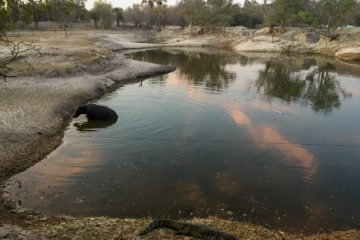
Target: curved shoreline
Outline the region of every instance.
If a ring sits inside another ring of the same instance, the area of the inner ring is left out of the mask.
[[[0,121],[6,125],[0,127],[0,182],[3,186],[5,180],[13,175],[22,171],[40,161],[61,144],[65,130],[71,119],[71,115],[76,106],[98,98],[107,93],[109,89],[127,82],[133,79],[167,73],[173,71],[174,67],[164,66],[148,63],[124,59],[122,54],[115,54],[108,64],[113,64],[109,72],[100,72],[96,75],[86,73],[82,75],[63,78],[30,77],[20,78],[10,82],[7,86],[3,99],[10,107],[5,112],[12,112],[19,108],[23,110],[15,115],[10,115]],[[3,187],[0,191],[0,212],[1,218],[0,227],[0,239],[3,231],[14,231],[20,234],[25,231],[32,230],[28,233],[29,239],[39,239],[39,237],[62,239],[67,237],[59,236],[57,231],[68,231],[75,225],[83,225],[101,232],[106,230],[96,225],[112,226],[117,225],[135,224],[132,229],[140,230],[152,220],[148,219],[137,219],[79,218],[56,216],[52,217],[30,212],[17,212],[3,196]],[[236,222],[213,218],[207,219],[194,219],[193,222],[211,225],[235,233],[240,236],[248,234],[269,239],[279,239],[278,233],[260,226]],[[107,47],[113,50],[133,49],[133,46],[120,45],[115,42],[107,41]],[[359,239],[360,232],[355,230],[344,232],[346,239]],[[167,235],[162,232],[160,235],[153,234],[147,239],[159,239],[160,236],[169,239],[181,239],[172,234]],[[137,44],[136,48],[158,47],[163,45]],[[68,238],[81,234],[81,229],[77,229]],[[287,239],[299,239],[298,235],[287,235]],[[320,239],[315,235],[306,239]],[[19,99],[19,94],[24,94],[25,99]],[[34,120],[28,113],[33,111]],[[56,230],[56,226],[63,226],[60,230]],[[21,225],[21,227],[12,226],[7,224]],[[5,106],[0,106],[1,113]],[[3,228],[1,223],[7,223]],[[331,239],[330,235],[324,239]],[[25,103],[29,105],[21,106]],[[19,128],[20,124],[24,126]],[[98,43],[103,46],[102,42]],[[136,232],[132,233],[136,236]],[[334,233],[336,237],[338,233]]]
[[[6,85],[0,89],[1,94],[0,99],[2,103],[0,109],[1,116],[0,121],[0,182],[1,186],[0,195],[0,210],[1,220],[18,223],[23,218],[14,212],[10,202],[4,195],[4,184],[7,179],[31,166],[45,158],[51,152],[61,145],[65,131],[71,120],[71,115],[77,106],[102,97],[111,89],[132,80],[161,74],[165,74],[177,69],[171,66],[165,66],[126,59],[120,54],[115,53],[107,63],[106,71],[100,71],[98,66],[88,69],[88,73],[99,71],[96,75],[87,73],[78,75],[72,74],[64,78],[60,77],[50,78],[45,76],[19,77],[5,83]]]

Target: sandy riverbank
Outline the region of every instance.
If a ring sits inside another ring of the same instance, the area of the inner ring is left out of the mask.
[[[111,88],[124,83],[128,80],[174,71],[173,67],[152,64],[125,59],[118,50],[167,46],[212,46],[217,41],[212,37],[198,38],[159,44],[140,43],[141,35],[125,32],[114,32],[74,31],[67,41],[63,34],[48,32],[23,32],[21,38],[33,43],[41,48],[41,53],[36,55],[30,52],[13,66],[18,77],[1,83],[0,96],[0,178],[1,184],[11,176],[24,170],[42,159],[49,153],[61,144],[64,131],[68,125],[72,114],[76,106],[102,96]],[[43,216],[39,213],[23,212],[16,211],[11,204],[1,197],[0,202],[0,239],[6,238],[21,239],[138,239],[137,234],[152,220],[148,219],[77,218],[54,216]],[[231,232],[245,239],[282,239],[277,232],[264,227],[240,222],[210,218],[208,219],[195,219],[191,221],[213,226],[226,231]],[[308,236],[285,234],[287,239],[360,239],[360,231],[350,229],[350,231]],[[172,232],[160,230],[152,233],[142,239],[184,239],[184,237],[174,235]]]
[[[258,29],[248,29],[244,27],[230,27],[218,29],[216,33],[207,31],[198,27],[194,27],[191,38],[189,28],[182,29],[178,27],[166,27],[154,37],[155,41],[174,45],[199,44],[203,46],[207,46],[224,48],[228,48],[238,52],[273,52],[311,54],[319,54],[331,56],[346,61],[356,61],[360,60],[360,45],[359,41],[360,35],[360,28],[344,28],[336,30],[334,34],[338,37],[334,39],[323,34],[324,30],[320,30],[301,28],[287,28],[285,32],[281,32],[276,27],[271,35],[268,28]]]

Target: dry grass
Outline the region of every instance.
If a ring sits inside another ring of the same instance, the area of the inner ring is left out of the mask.
[[[17,42],[23,41],[21,42],[31,43],[35,46],[40,49],[40,53],[30,51],[25,53],[18,59],[8,66],[13,69],[12,75],[21,76],[38,75],[47,76],[57,76],[75,72],[80,68],[85,69],[95,64],[100,64],[110,59],[111,52],[95,45],[96,35],[96,31],[77,31],[69,32],[67,40],[63,32],[54,33],[53,31],[37,31],[35,32],[14,32],[10,34],[10,40]],[[6,53],[0,49],[0,59]]]
[[[57,222],[48,223],[47,219],[31,226],[30,230],[40,235],[44,235],[51,239],[129,239],[145,239],[149,240],[162,239],[174,240],[195,239],[190,237],[176,235],[173,231],[165,229],[155,230],[142,238],[137,235],[153,220],[149,219],[113,219],[101,217],[95,218],[65,218]],[[191,222],[201,224],[213,227],[218,229],[235,235],[242,239],[251,240],[260,240],[264,239],[271,240],[279,240],[283,239],[292,240],[336,240],[356,240],[360,239],[360,230],[353,230],[338,232],[317,234],[309,236],[289,234],[284,233],[261,226],[256,226],[251,224],[221,219],[214,217],[210,218],[202,219],[196,218],[189,221]]]

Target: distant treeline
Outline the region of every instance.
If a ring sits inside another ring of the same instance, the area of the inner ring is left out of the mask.
[[[245,0],[244,5],[234,4],[232,0],[181,0],[174,6],[167,5],[166,0],[145,0],[140,4],[135,4],[127,9],[113,8],[111,4],[100,0],[96,2],[91,10],[85,9],[85,0],[0,0],[0,31],[21,27],[33,22],[37,30],[40,21],[57,21],[61,27],[66,27],[71,22],[93,22],[95,27],[109,28],[115,24],[119,26],[130,25],[136,28],[141,27],[145,28],[161,27],[169,25],[174,25],[183,27],[196,25],[209,27],[230,26],[243,26],[251,28],[258,28],[268,26],[279,26],[283,28],[287,26],[312,26],[316,28],[327,28],[329,32],[342,25],[360,25],[360,2],[356,0],[263,0],[263,2],[252,0]]]

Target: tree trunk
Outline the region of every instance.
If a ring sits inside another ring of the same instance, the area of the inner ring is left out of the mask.
[[[68,38],[67,31],[67,27],[65,25],[64,29],[66,37],[67,40]]]
[[[190,25],[190,31],[189,36],[191,40],[192,34],[192,29],[193,25],[191,20]]]
[[[65,22],[64,27],[67,28],[68,26],[68,17],[69,16],[65,15]]]
[[[285,32],[285,23],[284,19],[281,19],[281,23],[280,24],[282,33],[283,32]]]

